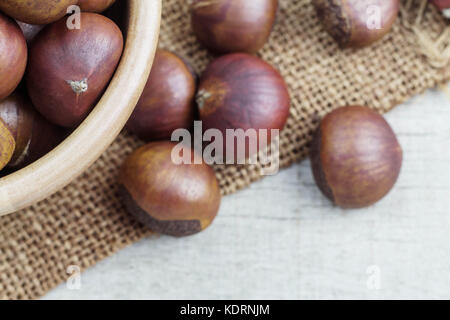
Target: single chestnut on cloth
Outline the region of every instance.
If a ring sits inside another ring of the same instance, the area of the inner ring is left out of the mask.
[[[195,34],[200,42],[213,53],[222,54],[237,52],[255,53],[264,46],[268,39],[275,23],[278,5],[278,0],[193,0],[191,7],[191,12],[192,26]]]
[[[33,104],[42,115],[55,124],[66,127],[73,127],[79,125],[85,118],[100,98],[108,84],[117,66],[121,56],[123,47],[123,39],[122,32],[114,22],[104,16],[94,13],[80,13],[81,29],[67,29],[66,18],[49,25],[40,32],[34,40],[30,49],[30,57],[26,75],[26,83],[29,95]]]
[[[56,21],[65,16],[69,7],[78,3],[78,0],[6,0],[0,0],[0,10],[7,14],[9,16],[20,21],[31,24],[48,24]]]
[[[383,38],[391,29],[398,15],[400,3],[400,0],[313,0],[319,19],[327,31],[338,43],[342,47],[348,47],[357,48],[367,46]]]
[[[402,163],[402,150],[394,132],[382,116],[366,107],[358,106],[348,106],[336,109],[323,118],[315,135],[311,148],[311,164],[315,180],[321,191],[337,205],[343,208],[359,208],[368,206],[376,202],[386,195],[394,185],[399,175]]]
[[[14,169],[19,169],[37,160],[55,148],[63,139],[65,134],[63,129],[52,124],[39,114],[34,108],[26,95],[21,92],[17,91],[5,99],[0,102],[0,118],[7,126],[13,135],[16,146],[12,158],[7,167]]]
[[[158,49],[156,53],[151,72],[139,101],[132,115],[127,123],[126,127],[140,138],[146,141],[170,139],[173,132],[177,129],[191,129],[195,116],[195,106],[196,76],[190,66],[185,63],[185,61],[170,51]]]
[[[200,164],[176,163],[172,157],[172,152],[176,152],[177,144],[170,142],[152,142],[138,149],[129,156],[121,168],[119,180],[121,198],[128,212],[151,230],[155,232],[178,237],[191,235],[200,232],[209,226],[217,215],[220,206],[221,196],[219,185],[213,169],[204,162]],[[195,156],[195,150],[191,150],[192,160]]]
[[[25,38],[18,24],[12,19],[6,16],[0,12],[0,100],[1,100],[10,95],[16,88],[19,84],[24,74],[27,62],[27,46]]]
[[[260,145],[268,145],[277,135],[272,135],[273,131],[283,129],[288,118],[290,106],[290,97],[286,83],[278,71],[268,63],[255,56],[242,53],[236,53],[220,57],[212,61],[201,77],[196,99],[200,117],[204,130],[217,129],[223,134],[223,158],[232,159],[239,161],[251,157],[257,153]],[[238,139],[227,139],[227,133],[231,130],[253,131],[256,135],[250,135],[245,140],[245,150],[237,150],[239,143]]]

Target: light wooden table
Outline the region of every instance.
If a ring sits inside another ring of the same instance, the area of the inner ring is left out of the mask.
[[[251,186],[247,189],[224,199],[220,213],[213,226],[201,234],[189,238],[177,239],[166,237],[148,239],[132,246],[105,260],[81,275],[81,290],[69,290],[64,283],[44,297],[51,299],[143,298],[158,299],[254,299],[390,298],[450,298],[450,98],[439,91],[430,91],[391,111],[386,117],[398,135],[404,150],[404,162],[401,175],[395,189],[379,203],[368,209],[352,211],[344,211],[334,207],[323,197],[314,184],[309,165],[309,161],[305,161]]]

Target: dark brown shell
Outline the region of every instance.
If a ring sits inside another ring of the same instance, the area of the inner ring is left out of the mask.
[[[266,43],[270,35],[275,22],[278,5],[278,0],[194,0],[191,6],[191,15],[193,29],[199,41],[214,53],[223,54],[237,52],[255,53]]]
[[[66,15],[69,6],[77,4],[78,0],[31,0],[26,1],[22,0],[0,0],[0,10],[7,14],[9,16],[20,21],[31,24],[48,24],[58,20]]]
[[[27,62],[27,44],[21,29],[15,21],[4,15],[0,11],[0,100],[1,100],[10,95],[16,88],[19,84],[24,74]]]
[[[222,132],[224,139],[224,153],[234,152],[236,157],[236,149],[226,144],[226,129],[241,129],[245,130],[252,129],[258,131],[262,129],[267,131],[268,142],[274,138],[271,134],[271,129],[283,130],[289,115],[290,103],[290,96],[285,82],[278,71],[266,62],[252,55],[239,53],[226,55],[216,59],[206,69],[201,78],[196,99],[200,118],[202,120],[203,130],[217,129]],[[248,147],[249,140],[247,140],[246,153],[247,158],[253,156]],[[258,140],[255,145],[259,145],[259,134]]]
[[[66,127],[73,127],[79,124],[89,113],[103,93],[109,82],[116,68],[122,53],[123,45],[122,33],[115,23],[103,16],[93,13],[81,13],[81,30],[71,30],[66,27],[66,22],[62,20],[48,26],[40,32],[33,42],[30,51],[30,58],[26,76],[27,89],[33,104],[43,116],[55,124]]]
[[[130,155],[123,165],[120,172],[120,193],[125,206],[129,212],[133,215],[142,223],[155,232],[176,236],[187,236],[201,231],[209,226],[217,215],[221,199],[220,188],[213,169],[206,164],[186,164],[176,165],[172,160],[171,156],[175,143],[167,142],[153,142],[140,148]]]
[[[181,128],[192,129],[195,113],[195,101],[196,81],[193,71],[181,58],[166,50],[159,49],[156,54],[152,69],[143,92],[137,105],[127,124],[128,129],[142,139],[148,141],[164,139],[170,139],[173,131]]]
[[[311,149],[311,163],[315,179],[322,192],[339,206],[345,208],[358,208],[368,206],[376,202],[386,195],[394,185],[399,175],[402,162],[402,150],[394,133],[384,118],[367,107],[355,106],[349,106],[337,109],[324,117],[315,135]]]

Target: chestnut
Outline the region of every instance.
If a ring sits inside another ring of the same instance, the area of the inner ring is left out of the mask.
[[[15,149],[8,167],[15,169],[21,168],[33,162],[48,153],[62,141],[64,134],[62,129],[50,123],[37,112],[34,109],[27,96],[19,92],[12,93],[12,95],[0,102],[0,119],[4,122],[11,132],[14,138],[16,145]]]
[[[249,128],[257,131],[256,141],[250,135],[246,142],[245,159],[253,156],[259,149],[260,141],[259,137],[260,130],[267,130],[267,141],[261,141],[267,144],[273,139],[272,129],[283,130],[289,114],[290,101],[289,93],[285,82],[278,71],[266,62],[252,55],[241,53],[236,53],[223,56],[216,59],[209,65],[201,77],[196,98],[200,117],[204,130],[219,129],[225,138],[227,134],[227,129],[242,129],[246,132]],[[227,143],[227,139],[223,138],[224,144],[223,155],[228,159],[242,160],[237,151],[238,142],[236,138],[233,145]],[[250,144],[258,147],[253,151],[249,148]]]
[[[24,74],[27,62],[27,44],[21,29],[15,21],[4,15],[0,11],[0,100],[11,94],[19,84]]]
[[[359,208],[368,206],[378,201],[388,193],[395,183],[399,175],[402,163],[402,150],[392,129],[382,116],[366,107],[358,106],[348,106],[336,109],[323,118],[314,137],[311,148],[311,164],[315,180],[322,192],[337,205],[344,208]]]
[[[172,132],[177,129],[182,128],[191,129],[194,119],[195,109],[194,100],[196,88],[196,80],[190,67],[180,58],[176,55],[166,50],[159,49],[156,53],[151,72],[141,97],[132,115],[127,124],[128,129],[142,139],[147,140],[151,140],[170,139]]]
[[[332,0],[312,0],[317,12],[318,16],[325,28],[338,43],[342,47],[348,47],[357,48],[367,46],[377,41],[386,35],[390,30],[398,15],[400,5],[399,0],[342,0],[338,1]]]
[[[193,30],[199,41],[211,51],[218,54],[223,54],[237,52],[255,53],[262,48],[269,38],[275,22],[278,5],[278,0],[193,0],[191,7],[191,18]]]
[[[81,30],[68,30],[65,20],[61,20],[46,27],[40,32],[31,45],[29,63],[26,75],[26,83],[29,95],[33,104],[42,115],[55,124],[66,127],[75,127],[86,117],[100,97],[108,84],[116,68],[122,53],[123,45],[122,33],[115,23],[101,15],[93,13],[81,13]]]
[[[79,0],[78,4],[80,7],[82,11],[91,12],[101,13],[102,12],[109,8],[115,1],[116,0]]]
[[[12,134],[9,129],[4,122],[0,119],[0,170],[4,168],[9,162],[10,161],[14,151],[15,147],[15,143],[14,138]]]
[[[48,24],[58,20],[66,15],[69,6],[77,4],[78,0],[35,0],[31,1],[17,0],[0,0],[0,10],[7,14],[9,16],[20,21],[31,24]]]
[[[129,156],[121,168],[119,180],[120,184],[120,195],[127,210],[140,222],[155,232],[179,237],[191,235],[199,232],[208,227],[216,216],[220,205],[221,197],[220,188],[213,169],[203,162],[202,164],[176,164],[172,159],[172,153],[176,144],[171,142],[152,142],[138,149]],[[194,150],[190,155],[194,156]]]

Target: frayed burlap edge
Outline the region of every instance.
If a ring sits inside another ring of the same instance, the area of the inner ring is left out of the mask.
[[[401,7],[401,14],[408,18],[402,20],[404,27],[411,32],[415,36],[410,38],[418,47],[419,52],[423,54],[431,65],[432,66],[438,69],[448,69],[450,62],[450,26],[445,27],[437,36],[433,37],[424,31],[421,26],[427,7],[431,5],[428,0],[421,0],[418,7],[416,14],[412,14],[413,10],[414,0],[407,0],[404,6]]]

